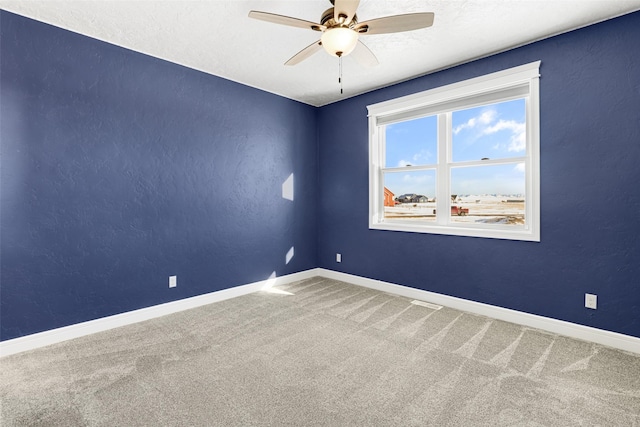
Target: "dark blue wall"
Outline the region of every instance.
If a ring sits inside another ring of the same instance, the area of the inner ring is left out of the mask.
[[[3,340],[264,279],[274,271],[278,276],[315,267],[328,268],[640,337],[640,167],[640,13],[636,13],[474,62],[317,109],[1,11],[0,66],[0,321]],[[542,242],[536,243],[368,230],[368,151],[366,105],[463,80],[541,59],[541,132]],[[282,183],[294,173],[295,201],[282,199]],[[599,310],[584,309],[584,292],[598,293]],[[167,289],[168,275],[178,275],[178,288]],[[295,258],[286,266],[285,253],[294,246]],[[335,264],[335,252],[343,253],[343,263]]]
[[[324,107],[319,111],[320,147],[319,153],[320,201],[318,224],[318,263],[320,267],[372,278],[640,337],[640,11],[632,14]],[[531,62],[541,59],[541,243],[368,230],[368,168],[367,105]],[[585,292],[598,294],[597,311],[584,308]],[[337,251],[343,255],[342,264],[334,262]]]
[[[1,128],[1,214],[1,339],[4,340],[268,278],[274,270],[278,276],[316,267],[317,155],[316,108],[137,53],[2,11],[0,15],[1,38]],[[294,201],[282,199],[282,184],[293,172],[295,185]],[[168,289],[168,275],[178,275],[178,288]],[[293,245],[296,255],[285,265],[285,255]]]

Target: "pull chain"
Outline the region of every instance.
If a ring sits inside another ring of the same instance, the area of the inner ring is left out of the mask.
[[[340,93],[343,94],[342,74],[342,56],[340,56],[339,59],[339,75],[338,80],[340,87]]]

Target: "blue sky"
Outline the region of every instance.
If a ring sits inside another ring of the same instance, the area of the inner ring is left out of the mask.
[[[526,148],[525,129],[525,99],[519,99],[453,112],[452,117],[452,156],[454,162],[461,161],[479,160],[485,158],[500,159],[524,156]],[[435,164],[437,159],[437,116],[431,116],[393,124],[386,127],[386,167],[403,167],[409,165],[424,165]],[[513,163],[504,165],[492,165],[453,169],[452,174],[452,194],[524,194],[524,164]],[[404,171],[385,175],[385,186],[398,195],[409,193],[423,194],[429,197],[435,196],[435,171]]]

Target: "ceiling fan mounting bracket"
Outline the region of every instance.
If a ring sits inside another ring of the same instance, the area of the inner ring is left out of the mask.
[[[320,22],[322,26],[326,27],[327,29],[332,28],[339,27],[352,28],[358,23],[357,19],[357,15],[354,15],[350,22],[346,26],[343,21],[346,20],[347,16],[342,14],[338,17],[342,17],[342,22],[335,20],[334,12],[334,8],[329,8],[323,12]],[[321,27],[319,31],[322,31]]]

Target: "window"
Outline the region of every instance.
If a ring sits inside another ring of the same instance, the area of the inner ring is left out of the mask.
[[[540,241],[539,186],[539,61],[533,63],[412,95],[368,106],[370,138],[370,229],[376,229],[535,241]]]

